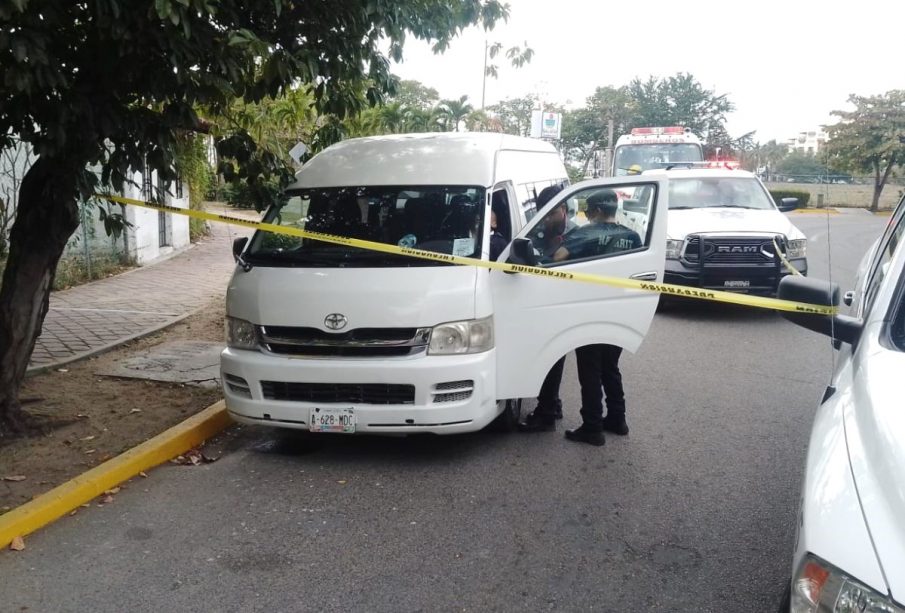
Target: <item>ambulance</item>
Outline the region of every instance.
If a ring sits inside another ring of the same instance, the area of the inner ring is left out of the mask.
[[[671,164],[683,162],[704,162],[702,141],[688,129],[680,126],[671,127],[641,127],[632,129],[631,133],[619,137],[615,147],[610,176],[624,176],[639,173],[646,170],[664,168]]]

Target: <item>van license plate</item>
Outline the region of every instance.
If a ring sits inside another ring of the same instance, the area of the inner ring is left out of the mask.
[[[355,416],[353,408],[315,408],[310,411],[309,418],[309,431],[314,432],[343,433],[354,433],[356,424]]]
[[[750,280],[725,280],[724,283],[724,287],[731,288],[750,288]]]

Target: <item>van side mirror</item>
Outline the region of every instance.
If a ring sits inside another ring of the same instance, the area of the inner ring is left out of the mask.
[[[782,198],[777,208],[782,212],[792,211],[797,209],[799,201],[798,198],[790,197]]]
[[[238,262],[240,257],[246,246],[248,241],[248,237],[235,238],[232,244],[232,252],[234,260]]]
[[[509,257],[506,262],[510,263],[531,266],[537,266],[539,262],[532,243],[530,239],[524,238],[517,238],[512,243]]]
[[[828,306],[838,306],[840,302],[840,290],[837,284],[801,276],[789,276],[783,278],[780,282],[777,294],[778,299]],[[831,316],[781,311],[781,315],[786,319],[807,329],[829,336],[834,339],[851,344],[857,343],[862,329],[862,323],[860,319],[844,315]]]

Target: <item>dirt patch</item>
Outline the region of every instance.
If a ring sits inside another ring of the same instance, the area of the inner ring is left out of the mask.
[[[110,367],[138,352],[164,342],[182,340],[223,341],[224,301],[219,297],[198,313],[169,328],[101,355],[74,363],[60,369],[27,378],[20,397],[29,413],[58,422],[67,422],[43,436],[0,442],[0,513],[7,511],[156,435],[220,399],[220,391],[184,385],[100,376],[96,372]]]

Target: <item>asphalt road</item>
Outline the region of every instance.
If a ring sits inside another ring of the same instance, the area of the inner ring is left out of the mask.
[[[224,443],[228,450],[218,462],[195,467],[165,466],[134,482],[111,504],[82,510],[29,537],[26,552],[0,552],[0,608],[6,611],[380,611],[589,610],[612,611],[773,611],[789,574],[798,492],[812,414],[830,375],[833,355],[828,340],[794,326],[772,312],[696,304],[668,308],[659,313],[640,352],[623,358],[631,433],[627,438],[609,437],[603,449],[565,442],[560,430],[578,424],[578,386],[571,357],[563,386],[566,415],[558,433],[411,438],[321,437],[313,444],[266,430],[244,429]],[[886,221],[857,211],[829,217],[834,278],[846,289],[861,255]],[[793,219],[810,237],[811,276],[828,276],[827,218],[801,214]]]

